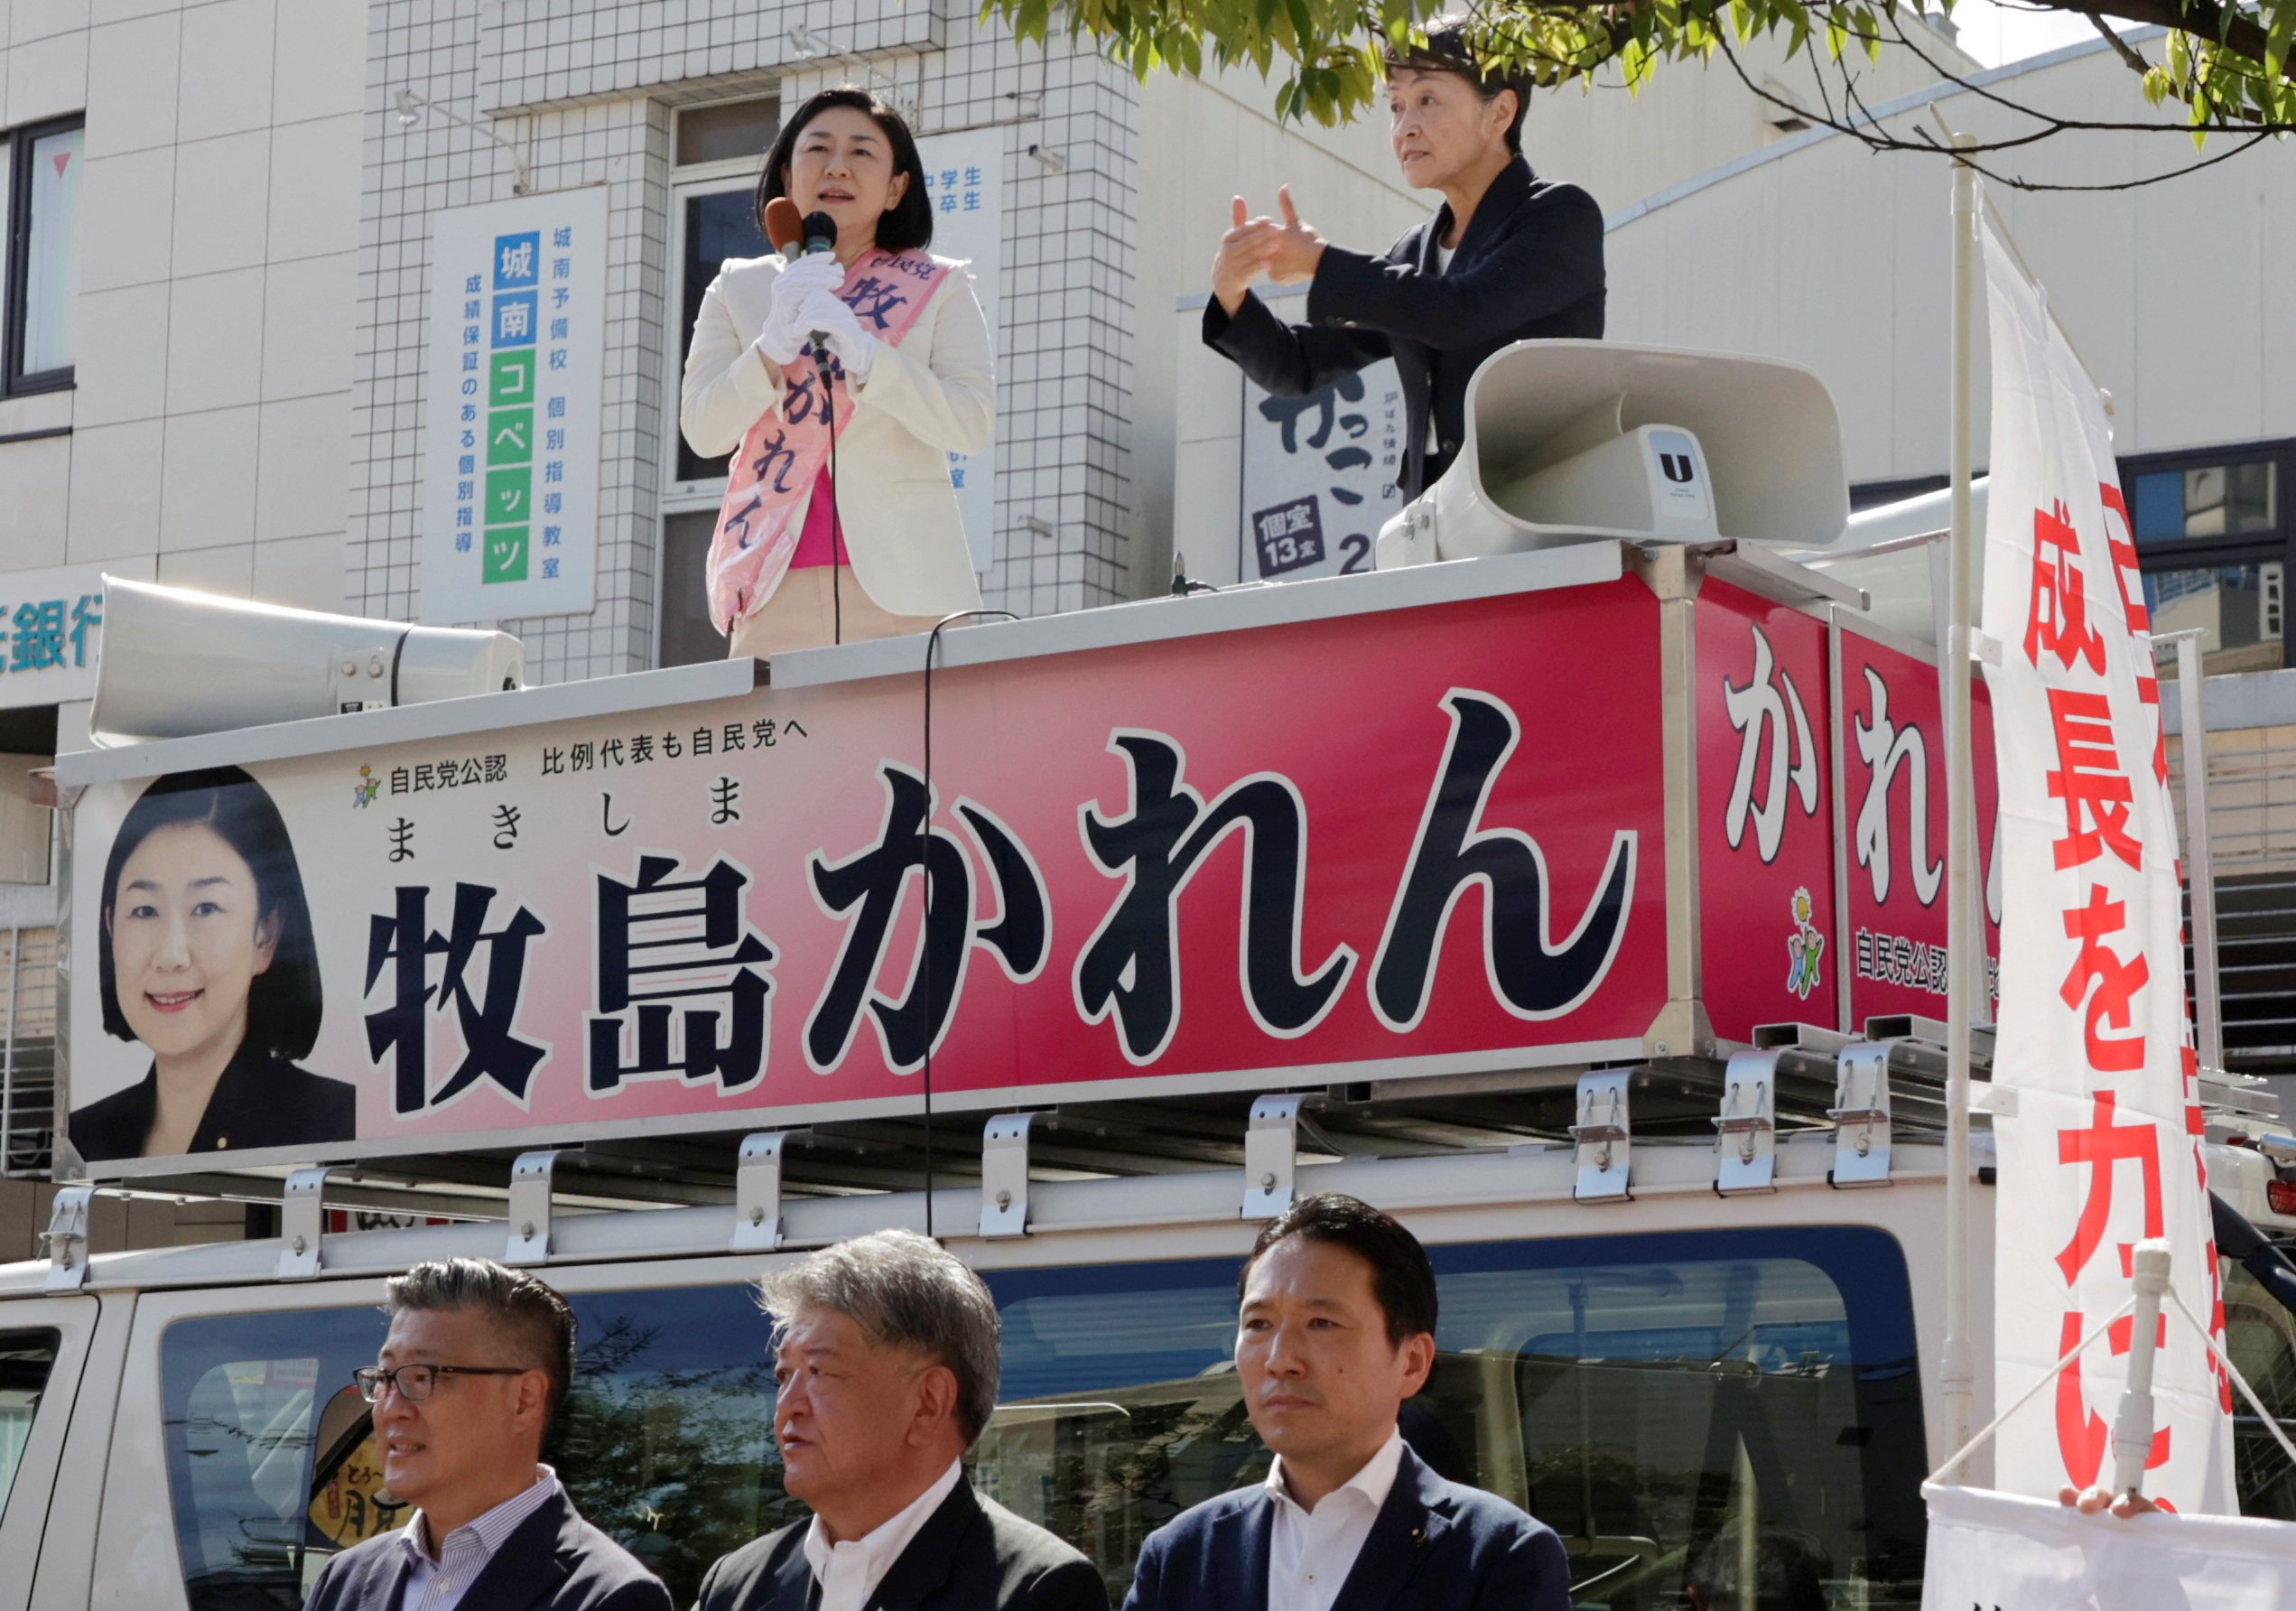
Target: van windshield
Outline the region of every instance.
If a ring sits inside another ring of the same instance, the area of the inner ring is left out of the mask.
[[[1404,1414],[1405,1438],[1438,1474],[1495,1491],[1555,1526],[1570,1551],[1576,1606],[1610,1611],[1675,1611],[1694,1579],[1724,1605],[1746,1570],[1815,1578],[1830,1604],[1878,1611],[1919,1604],[1924,1443],[1910,1294],[1897,1244],[1867,1228],[1791,1227],[1434,1247],[1443,1308],[1435,1375]],[[1227,1259],[992,1272],[1006,1329],[1000,1404],[971,1461],[980,1488],[1091,1555],[1120,1602],[1144,1536],[1193,1504],[1265,1476],[1269,1460],[1245,1417],[1232,1366],[1235,1262]],[[298,1606],[332,1553],[404,1523],[407,1512],[382,1489],[366,1414],[349,1373],[373,1361],[384,1324],[371,1306],[184,1319],[168,1329],[162,1347],[174,1525],[193,1611]],[[730,1285],[580,1295],[577,1384],[547,1453],[583,1513],[657,1570],[683,1606],[717,1555],[807,1513],[781,1489],[764,1323],[747,1287]]]

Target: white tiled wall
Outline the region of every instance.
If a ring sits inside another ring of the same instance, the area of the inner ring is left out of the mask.
[[[316,608],[342,609],[350,415],[349,315],[355,284],[363,0],[16,0],[0,7],[0,129],[85,110],[76,383],[70,391],[0,401],[0,436],[70,426],[70,435],[0,444],[0,570],[158,554],[158,579]]]

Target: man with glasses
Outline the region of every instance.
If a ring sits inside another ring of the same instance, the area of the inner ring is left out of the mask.
[[[566,1394],[572,1369],[573,1317],[560,1294],[531,1275],[488,1261],[465,1258],[423,1263],[386,1282],[387,1334],[376,1366],[353,1374],[372,1416],[387,1493],[417,1508],[404,1528],[367,1541],[330,1560],[312,1589],[307,1611],[672,1611],[668,1591],[637,1560],[580,1517],[551,1467],[539,1462],[544,1439]]]
[[[1108,1611],[1107,1588],[1095,1566],[1071,1546],[974,1491],[961,1464],[993,1411],[999,1379],[1000,1318],[979,1275],[934,1242],[909,1231],[881,1231],[838,1244],[764,1278],[760,1298],[774,1324],[776,1437],[785,1491],[811,1509],[812,1518],[758,1539],[715,1563],[702,1584],[697,1611]]]

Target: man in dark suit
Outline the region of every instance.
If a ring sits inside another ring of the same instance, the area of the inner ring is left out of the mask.
[[[538,1460],[544,1438],[571,1382],[574,1321],[562,1297],[533,1275],[483,1260],[460,1259],[421,1264],[386,1284],[390,1327],[376,1366],[356,1374],[369,1403],[387,1492],[418,1507],[404,1528],[365,1541],[330,1561],[313,1588],[305,1611],[670,1611],[668,1590],[628,1553],[580,1517],[552,1469]]]
[[[1431,221],[1408,231],[1381,256],[1330,245],[1298,218],[1287,186],[1279,194],[1282,219],[1251,219],[1241,196],[1213,270],[1213,295],[1205,310],[1202,337],[1269,394],[1301,397],[1387,357],[1395,359],[1405,396],[1408,425],[1399,487],[1412,498],[1447,470],[1463,442],[1467,382],[1491,354],[1524,339],[1603,336],[1606,297],[1602,212],[1584,190],[1539,179],[1521,155],[1520,129],[1531,85],[1526,77],[1483,71],[1468,47],[1469,22],[1455,14],[1428,23],[1427,50],[1387,55],[1391,141],[1407,184],[1443,191],[1445,200]],[[1309,284],[1305,322],[1285,323],[1249,289],[1263,275],[1278,284]]]
[[[971,1269],[926,1237],[888,1230],[842,1243],[764,1280],[760,1295],[775,1326],[776,1427],[786,1491],[812,1509],[813,1518],[758,1539],[715,1563],[702,1583],[698,1611],[1108,1611],[1107,1587],[1092,1561],[1055,1537],[976,1493],[964,1476],[961,1458],[978,1439],[994,1407],[999,1375],[1000,1318],[986,1287]]]
[[[1436,1294],[1433,1271],[1419,1243],[1394,1219],[1352,1197],[1325,1194],[1303,1199],[1263,1230],[1241,1276],[1237,1367],[1252,1425],[1276,1457],[1265,1483],[1197,1504],[1150,1536],[1142,1548],[1126,1611],[1570,1611],[1566,1553],[1554,1532],[1492,1495],[1440,1478],[1403,1443],[1397,1425],[1401,1404],[1425,1384],[1434,1361]]]

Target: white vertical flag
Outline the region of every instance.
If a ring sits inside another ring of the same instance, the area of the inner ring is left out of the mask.
[[[2177,842],[2143,584],[2098,392],[2012,253],[1983,225],[1993,362],[1993,420],[1982,626],[2000,646],[1999,666],[1989,666],[2002,811],[1998,862],[2004,875],[1995,1085],[2016,1089],[2017,1115],[1997,1117],[1996,1402],[2009,1403],[2130,1296],[2130,1248],[2147,1236],[2171,1242],[2175,1292],[2220,1335],[2221,1306],[2201,1149],[2201,1120],[2185,1009]],[[2124,1384],[2132,1326],[2125,1318],[2001,1430],[1996,1486],[2041,1498],[2111,1478],[2111,1424]],[[2172,1313],[2164,1315],[2154,1387],[2159,1419],[2144,1491],[2182,1512],[2234,1512],[2229,1386],[2198,1337]]]

